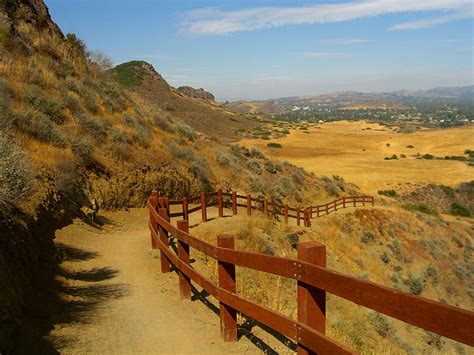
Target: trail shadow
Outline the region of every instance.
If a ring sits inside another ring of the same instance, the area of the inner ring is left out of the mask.
[[[69,261],[85,261],[96,258],[101,255],[99,253],[78,248],[68,245],[59,242],[56,246],[56,262]]]
[[[92,227],[96,229],[102,229],[103,226],[108,225],[117,226],[117,224],[107,217],[102,215],[95,215],[93,221],[90,216],[86,215],[85,213],[81,213],[79,217],[83,222]]]
[[[58,269],[58,274],[68,279],[83,281],[94,282],[102,281],[110,279],[114,277],[118,274],[118,270],[113,269],[108,267],[102,268],[95,268],[90,270],[74,272],[75,273],[68,272],[62,268]]]
[[[24,317],[20,331],[14,342],[14,348],[11,354],[59,354],[62,348],[77,341],[74,336],[56,337],[50,334],[53,329],[66,325],[75,323],[86,324],[92,324],[96,321],[95,310],[104,303],[110,300],[120,299],[130,293],[129,288],[126,284],[111,284],[110,280],[117,276],[119,271],[109,267],[87,269],[74,272],[69,271],[59,264],[62,261],[77,261],[79,266],[81,261],[87,261],[99,257],[98,253],[63,244],[57,244],[56,258],[40,271],[32,286],[33,291],[25,306]]]

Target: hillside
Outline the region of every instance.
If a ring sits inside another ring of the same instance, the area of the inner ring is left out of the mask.
[[[257,127],[261,124],[253,118],[235,114],[225,109],[210,98],[209,93],[183,88],[174,89],[155,70],[150,64],[142,61],[133,61],[118,65],[112,71],[112,76],[130,92],[138,94],[140,98],[146,100],[147,105],[154,106],[164,118],[181,120],[196,130],[214,138],[218,138],[227,141],[236,141],[239,137],[239,131],[248,128]],[[204,101],[202,95],[208,98]]]
[[[238,140],[243,131],[261,124],[252,117],[231,113],[215,102],[188,97],[168,85],[152,66],[144,62],[131,62],[120,65],[113,70],[104,69],[93,60],[83,42],[73,34],[64,35],[52,20],[42,0],[10,0],[0,2],[0,175],[2,182],[0,189],[0,283],[7,286],[0,289],[0,353],[8,347],[12,336],[20,324],[25,298],[31,291],[31,282],[38,271],[51,272],[55,267],[53,238],[56,229],[68,224],[76,216],[89,223],[96,210],[142,207],[153,188],[166,195],[178,198],[204,190],[222,188],[268,194],[273,200],[303,203],[328,195],[321,180],[290,164],[273,162],[258,151],[225,142]]]

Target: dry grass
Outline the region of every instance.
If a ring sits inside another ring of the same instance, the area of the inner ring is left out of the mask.
[[[317,220],[310,229],[289,226],[266,218],[258,214],[250,218],[242,216],[213,220],[192,229],[191,233],[214,244],[218,234],[234,234],[237,249],[262,252],[268,254],[296,258],[296,250],[291,248],[289,235],[299,231],[300,241],[317,240],[326,245],[328,258],[328,267],[352,276],[370,280],[380,284],[414,293],[414,281],[419,279],[421,296],[471,310],[474,305],[472,277],[467,271],[471,264],[472,242],[469,226],[462,223],[446,223],[439,217],[413,213],[391,208],[347,210]],[[391,318],[376,313],[335,296],[328,294],[327,315],[327,332],[329,336],[363,353],[399,354],[404,353],[462,353],[462,345]],[[237,267],[237,288],[239,295],[293,318],[296,318],[296,284],[291,280]],[[216,272],[216,263],[198,253],[192,253],[197,258],[196,267],[217,281]],[[372,237],[365,242],[362,237],[368,232]]]
[[[407,185],[433,183],[454,186],[462,182],[474,180],[474,170],[463,162],[444,160],[424,160],[411,157],[417,153],[443,157],[447,155],[462,155],[465,149],[468,149],[474,135],[474,126],[437,130],[425,130],[410,134],[395,133],[386,127],[361,121],[357,122],[338,121],[309,129],[309,135],[299,130],[292,130],[290,135],[277,141],[284,147],[280,149],[268,149],[265,141],[253,140],[245,140],[244,144],[257,147],[271,157],[281,160],[287,160],[317,175],[339,175],[359,186],[362,190],[375,194],[379,190],[394,188],[401,184]],[[405,154],[408,158],[387,161],[383,158],[394,154]],[[415,148],[406,148],[411,144]]]

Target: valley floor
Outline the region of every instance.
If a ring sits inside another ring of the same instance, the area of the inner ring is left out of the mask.
[[[105,213],[101,218],[104,225],[99,229],[79,221],[57,232],[55,241],[59,249],[62,260],[52,286],[46,295],[38,295],[37,306],[27,310],[26,324],[17,342],[15,353],[62,353],[67,354],[90,353],[103,354],[158,353],[162,354],[261,353],[259,349],[267,345],[269,335],[244,336],[236,343],[225,343],[220,339],[219,318],[214,307],[201,297],[193,296],[194,301],[179,301],[178,278],[176,273],[161,274],[158,252],[150,250],[150,238],[147,226],[149,213],[144,209],[133,209],[128,212]],[[252,343],[260,343],[259,347]],[[288,352],[288,347],[282,350]]]

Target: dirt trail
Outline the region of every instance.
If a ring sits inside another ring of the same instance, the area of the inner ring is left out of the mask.
[[[248,338],[243,336],[237,343],[224,343],[220,338],[218,315],[201,301],[179,301],[178,278],[176,273],[160,274],[158,252],[150,250],[150,239],[147,227],[148,215],[146,209],[134,209],[128,212],[107,213],[101,217],[104,224],[101,228],[95,228],[79,221],[57,232],[55,243],[60,247],[63,260],[56,278],[58,298],[53,307],[43,303],[40,309],[29,313],[38,313],[29,322],[29,333],[35,333],[34,325],[38,318],[48,318],[51,322],[48,331],[38,335],[49,347],[42,346],[42,353],[52,353],[56,351],[69,354],[87,353],[108,354],[128,354],[133,353],[158,354],[262,353],[252,342],[264,342],[256,337]],[[28,353],[34,343],[29,341],[30,336],[19,340],[17,350]]]

